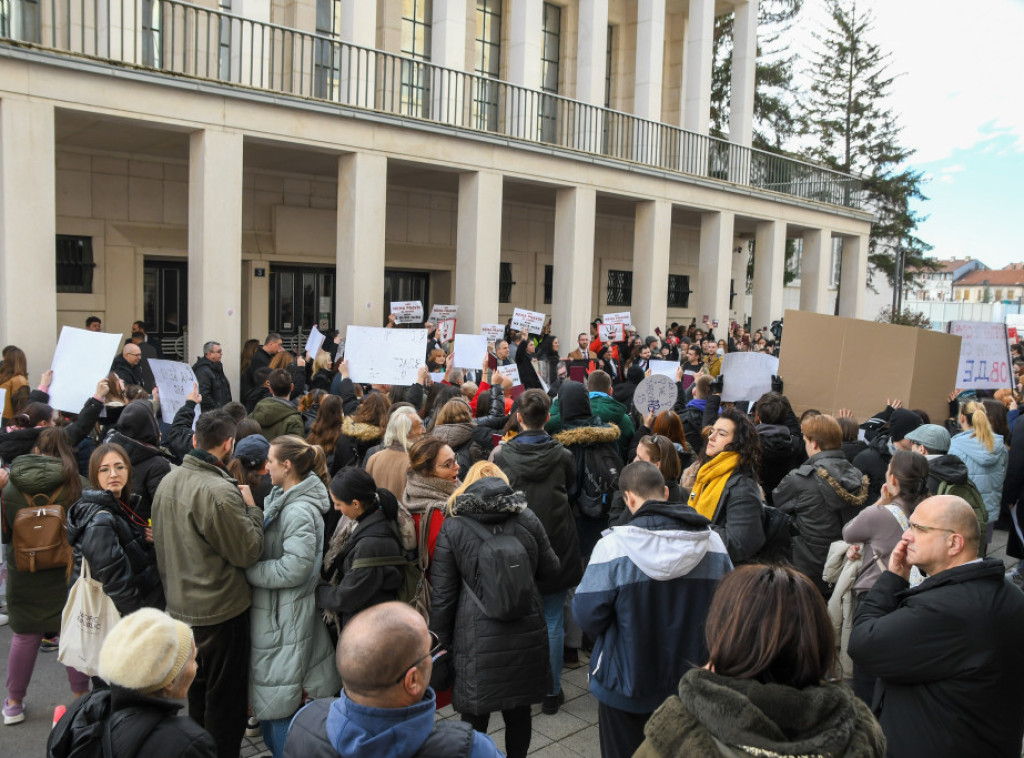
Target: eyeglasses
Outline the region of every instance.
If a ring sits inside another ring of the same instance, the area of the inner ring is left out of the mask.
[[[956,534],[955,530],[932,526],[923,525],[910,521],[909,526],[915,533],[926,534],[933,531],[947,532],[951,534]]]
[[[437,464],[437,468],[452,469],[457,468],[457,462],[455,458],[451,459],[451,460]]]
[[[429,633],[432,643],[430,650],[425,654],[416,659],[412,664],[403,669],[399,677],[389,684],[392,686],[400,684],[404,679],[408,671],[418,666],[425,658],[429,656],[435,661],[443,654],[439,640],[437,636],[434,632],[430,631]]]

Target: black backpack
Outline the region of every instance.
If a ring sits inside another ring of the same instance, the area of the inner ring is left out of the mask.
[[[607,516],[612,498],[617,490],[622,463],[617,444],[613,443],[599,443],[578,447],[575,451],[577,470],[577,477],[575,492],[569,493],[575,500],[583,514],[591,518],[603,518]]]
[[[477,573],[475,580],[478,592],[464,579],[465,589],[487,618],[502,621],[518,620],[533,610],[536,588],[533,577],[533,569],[527,549],[513,533],[514,529],[510,519],[498,524],[485,526],[471,517],[466,516],[458,519],[482,539],[478,555]]]
[[[151,733],[164,718],[165,714],[152,710],[126,709],[111,718],[111,693],[109,688],[96,686],[97,679],[93,679],[94,689],[86,695],[76,699],[50,732],[47,742],[47,758],[110,758],[115,755],[115,744],[117,758],[134,758]],[[119,734],[115,743],[112,733],[129,715],[135,715],[129,734]]]

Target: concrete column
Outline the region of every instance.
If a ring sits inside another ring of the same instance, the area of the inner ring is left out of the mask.
[[[366,107],[373,107],[375,100],[375,82],[376,58],[370,52],[343,46],[341,53],[338,100],[344,103]],[[363,0],[340,0],[339,35],[341,41],[372,50],[376,47],[377,17],[377,3]]]
[[[729,141],[735,144],[750,147],[752,140],[753,114],[755,83],[755,70],[757,46],[758,0],[747,0],[735,6],[731,82],[730,118],[729,123]]]
[[[755,328],[771,324],[773,320],[783,317],[783,294],[785,265],[786,223],[782,221],[758,222],[755,233],[754,268],[752,319]]]
[[[607,52],[608,0],[590,0],[590,2],[578,4],[578,37],[576,99],[595,106],[603,107],[605,102],[606,56]]]
[[[388,304],[383,303],[384,286],[387,161],[385,156],[361,153],[340,156],[338,169],[337,276],[337,295],[336,316],[338,327],[343,332],[348,325],[383,326]]]
[[[841,277],[839,308],[839,315],[855,318],[865,318],[867,279],[868,247],[866,236],[843,236],[842,242]]]
[[[451,125],[464,125],[464,111],[460,95],[465,95],[466,84],[459,75],[448,70],[462,71],[466,70],[466,0],[435,0],[433,4],[431,62],[442,68],[429,69],[431,80],[432,118]]]
[[[653,329],[666,324],[667,306],[667,288],[671,237],[672,203],[664,200],[639,201],[636,206],[633,257],[633,294],[631,310],[633,322],[640,334],[646,335],[653,334]]]
[[[543,19],[543,0],[520,0],[505,5],[508,16],[508,75],[510,83],[532,89],[539,89],[541,82],[541,55]]]
[[[732,266],[731,262],[734,221],[734,213],[727,211],[703,213],[701,217],[699,263],[698,262],[697,311],[696,316],[699,323],[706,314],[710,320],[717,319],[727,327],[729,311],[729,289]]]
[[[639,0],[637,8],[637,34],[634,95],[634,114],[640,118],[655,121],[661,121],[661,103],[663,83],[663,52],[665,32],[665,0]]]
[[[586,330],[591,319],[593,286],[596,190],[586,187],[570,187],[557,190],[556,195],[553,270],[552,334],[557,335],[564,344],[572,344],[576,334]]]
[[[800,290],[800,310],[817,313],[828,314],[833,313],[833,305],[829,293],[829,289],[832,259],[832,236],[829,230],[815,230],[804,231],[800,270],[801,285]]]
[[[683,114],[683,128],[692,132],[706,135],[709,131],[711,84],[713,60],[713,34],[715,11],[715,0],[689,0],[689,15],[687,23],[686,45],[684,51]]]
[[[206,129],[191,134],[189,155],[188,302],[188,356],[200,356],[205,341],[216,340],[222,344],[224,351],[224,371],[234,389],[239,387],[239,357],[241,349],[242,229],[243,143],[242,133]]]
[[[477,333],[482,323],[498,323],[498,304],[496,295],[499,289],[503,184],[503,176],[496,173],[470,172],[459,175],[459,188],[455,280],[455,302],[459,304],[458,323],[460,333]]]
[[[38,384],[39,374],[50,367],[58,333],[57,324],[55,247],[56,228],[54,108],[50,103],[4,96],[0,101],[0,343],[17,345],[26,353],[30,382],[33,387]]]

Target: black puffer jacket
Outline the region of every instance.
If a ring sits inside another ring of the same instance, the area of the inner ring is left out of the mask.
[[[202,397],[201,408],[204,413],[221,408],[232,401],[230,383],[224,373],[223,363],[215,362],[203,356],[198,359],[192,368],[198,384],[198,391]]]
[[[842,450],[830,450],[816,453],[804,464],[787,475],[775,490],[773,498],[775,507],[792,516],[799,534],[792,539],[793,565],[817,584],[822,593],[828,593],[827,586],[821,578],[831,542],[842,539],[842,526],[857,514],[867,501],[868,479],[848,462]]]
[[[68,537],[75,557],[71,583],[80,575],[83,556],[88,560],[92,576],[103,584],[104,591],[112,600],[122,616],[144,607],[165,608],[165,601],[153,545],[145,540],[144,527],[132,522],[121,504],[110,491],[86,490],[79,501],[72,505],[67,515]],[[132,496],[132,508],[138,505],[138,498]]]
[[[327,580],[320,583],[316,590],[316,607],[335,613],[342,626],[359,611],[377,604],[395,600],[403,578],[403,569],[397,566],[369,567],[352,570],[352,563],[358,558],[399,557],[403,552],[394,523],[388,519],[380,507],[375,506],[360,518],[358,526],[348,539],[344,547],[331,564],[323,567],[323,575]]]
[[[342,420],[342,433],[336,444],[330,469],[332,476],[346,466],[362,466],[369,449],[382,441],[385,430],[374,425],[355,421],[349,415]]]
[[[760,487],[755,479],[750,474],[734,471],[727,481],[712,520],[712,529],[717,532],[725,544],[734,566],[754,560],[765,543],[763,504]]]
[[[561,562],[560,569],[554,577],[539,579],[538,585],[542,594],[548,594],[571,588],[578,584],[583,574],[578,532],[568,498],[568,488],[574,485],[576,477],[576,466],[573,454],[543,431],[527,431],[505,443],[495,454],[494,461],[509,478],[512,487],[525,493],[529,509],[537,516],[544,528],[551,545]]]
[[[108,436],[107,441],[122,446],[128,454],[132,469],[132,494],[140,497],[140,505],[135,511],[143,520],[148,520],[151,513],[153,498],[160,483],[171,469],[171,456],[159,448],[160,430],[148,400],[135,400],[123,409],[118,420],[116,430]]]
[[[7,432],[0,432],[0,457],[7,466],[20,455],[31,453],[37,442],[39,436],[45,427],[35,427],[24,429],[17,429]],[[64,427],[65,437],[72,448],[76,447],[92,430],[99,418],[100,413],[103,409],[103,403],[90,397],[86,402],[75,421]],[[39,397],[39,402],[48,402],[49,396]]]
[[[486,526],[502,525],[506,534],[513,534],[525,546],[536,580],[549,580],[559,572],[559,562],[536,515],[529,510],[523,493],[514,491],[498,478],[487,477],[471,485],[453,504],[453,515],[445,520],[438,539],[432,565],[433,597],[430,626],[442,645],[448,646],[453,656],[454,670],[453,706],[458,713],[484,714],[540,702],[551,689],[547,629],[539,590],[535,594],[532,610],[522,618],[510,622],[488,618],[465,589],[464,581],[479,593],[479,552],[484,540],[462,521],[473,518]]]
[[[134,365],[129,364],[122,354],[118,354],[115,358],[111,366],[111,371],[117,374],[125,384],[133,384],[143,386],[144,382],[144,377],[141,367],[141,363]]]

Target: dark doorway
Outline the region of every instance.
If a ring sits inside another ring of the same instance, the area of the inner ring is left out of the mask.
[[[423,304],[425,310],[424,314],[425,318],[431,306],[429,298],[430,275],[426,272],[396,269],[385,269],[384,307],[387,312],[392,302],[419,301]]]
[[[335,299],[336,293],[334,268],[314,267],[290,267],[273,265],[270,274],[270,330],[284,335],[307,334],[315,324],[322,330],[334,328]]]
[[[143,316],[149,334],[158,338],[165,358],[181,360],[186,360],[187,346],[183,337],[187,328],[188,312],[188,276],[187,261],[175,261],[146,259],[144,263]]]

